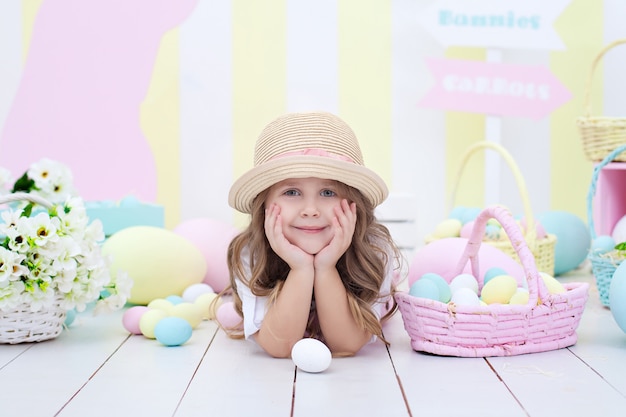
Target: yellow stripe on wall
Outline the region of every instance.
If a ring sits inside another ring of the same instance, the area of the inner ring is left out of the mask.
[[[566,45],[567,50],[550,53],[550,69],[572,94],[572,99],[551,114],[550,120],[551,132],[551,171],[550,175],[551,187],[551,210],[565,210],[573,213],[587,221],[586,197],[591,179],[592,163],[586,160],[576,125],[576,118],[583,115],[585,86],[592,61],[603,46],[603,11],[602,2],[595,0],[573,0],[560,17],[555,21],[555,29]],[[597,76],[594,80],[592,103],[593,115],[602,115],[602,65],[596,69]]]
[[[43,0],[22,0],[22,55],[24,61],[28,54],[35,19]]]
[[[233,135],[234,177],[236,178],[252,167],[255,141],[264,126],[284,112],[286,108],[286,1],[275,1],[271,2],[232,2],[233,34]],[[236,214],[235,223],[240,226],[247,222],[247,216]]]
[[[446,196],[445,207],[452,209],[448,205],[454,183],[457,179],[460,159],[467,149],[475,142],[485,140],[485,116],[481,114],[447,111],[445,115],[445,140]],[[474,155],[465,168],[455,196],[454,206],[483,207],[485,202],[484,177],[485,173],[484,156],[485,152]],[[482,48],[470,48],[452,47],[446,49],[445,57],[449,59],[478,60],[483,62],[486,58],[486,51]]]
[[[392,108],[391,77],[392,51],[391,6],[390,2],[353,0],[338,0],[339,60],[339,114],[353,129],[359,139],[366,165],[378,173],[391,188],[392,170]]]
[[[165,207],[165,227],[170,228],[175,227],[180,220],[180,125],[179,58],[179,31],[175,29],[168,32],[163,36],[156,60],[150,85],[144,101],[141,106],[140,124],[143,132],[152,149],[157,169],[157,202]]]

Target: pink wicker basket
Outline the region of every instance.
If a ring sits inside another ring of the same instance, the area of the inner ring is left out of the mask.
[[[478,273],[478,251],[482,242],[487,221],[494,217],[502,225],[517,253],[524,269],[529,291],[529,302],[525,305],[494,304],[486,306],[464,306],[411,296],[407,292],[397,293],[395,297],[404,322],[404,326],[411,339],[411,346],[416,351],[448,356],[471,357],[508,356],[559,349],[575,344],[577,339],[576,331],[588,297],[589,283],[575,283],[563,284],[567,292],[560,294],[550,294],[537,270],[534,258],[526,244],[523,235],[509,211],[501,206],[491,206],[483,210],[478,217],[463,254],[456,267],[458,275],[470,261],[473,275],[479,278],[479,283],[482,288],[482,279]]]

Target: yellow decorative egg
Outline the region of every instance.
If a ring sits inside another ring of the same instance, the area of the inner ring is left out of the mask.
[[[509,275],[500,275],[495,277],[494,277],[487,282],[482,289],[481,294],[481,298],[485,303],[490,304],[498,303],[501,304],[507,304],[517,289],[517,282],[515,278]]]
[[[552,294],[558,294],[566,292],[565,288],[557,279],[550,275],[544,272],[540,272],[540,275],[544,283],[548,290]]]
[[[163,310],[157,309],[150,309],[141,316],[139,323],[139,328],[141,332],[146,338],[153,339],[155,338],[154,330],[158,322],[169,315]]]
[[[462,227],[462,224],[460,220],[452,218],[443,221],[438,224],[433,232],[433,236],[437,238],[456,237],[460,236],[460,232]]]
[[[524,305],[528,303],[529,299],[529,291],[524,288],[517,288],[516,292],[513,295],[509,301],[509,304]]]
[[[199,306],[193,303],[184,302],[173,306],[173,307],[170,313],[171,316],[182,318],[186,320],[190,324],[192,328],[196,328],[199,325],[203,318],[202,312]]]
[[[207,264],[205,258],[197,247],[187,239],[167,229],[150,226],[133,226],[114,233],[102,246],[102,253],[112,257],[111,273],[115,274],[119,270],[126,271],[134,283],[128,300],[130,303],[145,305],[157,298],[164,298],[174,294],[181,295],[186,288],[193,284],[202,282],[207,269]]]

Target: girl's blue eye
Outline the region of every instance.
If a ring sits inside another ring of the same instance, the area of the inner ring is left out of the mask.
[[[333,197],[337,194],[333,191],[328,189],[321,191],[321,195],[325,197]]]
[[[297,190],[293,189],[289,189],[284,192],[285,195],[290,196],[298,196],[299,194],[299,192]]]

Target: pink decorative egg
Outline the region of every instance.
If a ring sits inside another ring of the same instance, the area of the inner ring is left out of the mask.
[[[196,218],[183,222],[173,229],[173,232],[186,238],[194,244],[200,251],[206,260],[207,268],[203,282],[211,286],[214,291],[219,292],[226,288],[229,284],[229,273],[226,260],[228,246],[233,238],[237,235],[238,231],[234,226],[220,221],[208,218]]]
[[[122,322],[124,328],[132,334],[138,335],[142,333],[140,329],[139,324],[141,317],[145,312],[150,309],[146,306],[134,306],[126,310],[123,315]]]
[[[408,276],[409,286],[423,275],[427,273],[435,273],[441,275],[448,283],[457,275],[455,270],[467,244],[467,239],[459,237],[436,240],[418,249],[409,267]],[[493,267],[499,267],[515,278],[521,284],[525,282],[525,275],[522,266],[510,256],[490,244],[482,243],[478,252],[478,261],[479,277],[483,277],[486,271]],[[469,261],[463,268],[462,273],[472,273]]]
[[[219,306],[216,312],[216,318],[222,327],[226,329],[242,329],[242,318],[235,310],[233,302],[228,301],[224,303]]]

